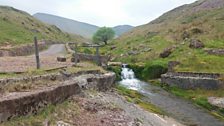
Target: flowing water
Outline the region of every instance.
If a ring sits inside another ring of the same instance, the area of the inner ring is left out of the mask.
[[[224,126],[224,122],[215,118],[215,117],[211,115],[205,110],[198,107],[194,105],[189,101],[184,100],[175,96],[174,96],[161,88],[139,80],[139,79],[135,78],[135,75],[133,71],[125,64],[123,65],[122,66],[122,70],[121,75],[122,81],[119,82],[119,84],[129,89],[135,90],[144,95],[146,97],[143,99],[159,107],[168,113],[168,115],[178,120],[182,123],[187,125],[200,126]]]

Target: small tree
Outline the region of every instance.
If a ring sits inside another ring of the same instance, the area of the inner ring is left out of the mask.
[[[105,42],[103,43],[107,44],[108,40],[113,39],[115,35],[115,33],[112,28],[104,27],[100,28],[93,36],[93,42],[99,44],[101,42]]]

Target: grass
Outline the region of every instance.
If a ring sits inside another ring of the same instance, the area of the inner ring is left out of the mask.
[[[56,125],[56,122],[62,120],[66,122],[70,122],[72,119],[72,117],[79,114],[79,107],[74,101],[70,101],[68,100],[64,102],[56,105],[49,105],[41,111],[34,115],[27,115],[29,116],[15,118],[8,122],[1,123],[0,126],[41,126],[45,125],[43,123],[47,121],[49,125]]]
[[[165,115],[165,112],[159,108],[152,104],[143,100],[144,96],[136,91],[128,89],[122,86],[118,86],[120,85],[116,86],[116,88],[119,94],[124,95],[122,96],[126,96],[125,97],[128,102],[134,103],[138,105],[142,108],[146,110],[147,111],[162,115]]]
[[[33,89],[37,89],[40,87],[42,87],[54,85],[60,83],[60,81],[56,80],[55,81],[49,80],[38,80],[34,82],[20,83],[22,82],[16,82],[13,84],[11,84],[0,86],[0,89],[2,93],[12,92],[19,91],[27,91]],[[0,74],[0,78],[19,78],[23,77],[22,78],[34,76],[37,76],[49,74],[56,74],[63,69],[56,69],[56,70],[49,71],[39,70],[31,70],[21,74]],[[81,66],[71,67],[64,68],[64,70],[68,72],[69,73],[77,73],[83,71],[98,70],[102,73],[106,73],[107,71],[106,72],[103,68],[96,65],[92,63],[87,62],[83,62],[85,63],[77,64]]]
[[[153,22],[155,23],[149,23],[135,28],[131,31],[112,41],[108,45],[103,48],[103,52],[107,53],[112,55],[114,61],[119,61],[130,64],[135,64],[140,62],[145,64],[152,61],[157,60],[161,60],[165,62],[172,61],[179,61],[182,63],[175,69],[178,71],[195,72],[218,73],[224,73],[224,57],[222,56],[209,55],[202,49],[193,49],[189,48],[190,39],[197,39],[201,40],[204,44],[206,48],[212,48],[216,49],[220,48],[224,49],[224,27],[223,14],[224,8],[214,8],[210,10],[206,11],[205,10],[196,12],[192,11],[191,9],[193,6],[198,7],[194,5],[184,6],[172,11],[165,14],[158,19]],[[176,46],[176,48],[172,54],[169,57],[162,59],[158,55],[166,48],[168,48],[172,46]],[[189,39],[187,40],[183,40],[183,33],[185,32],[189,33]],[[128,51],[134,51],[139,52],[135,55],[128,55]],[[151,48],[151,51],[143,51],[148,48]],[[117,48],[113,50],[109,49],[113,46]],[[195,33],[195,29],[197,29],[201,32],[196,31]]]
[[[33,41],[33,37],[36,36],[38,37],[38,40],[47,40],[61,42],[72,41],[81,42],[79,41],[84,41],[86,40],[82,37],[77,35],[70,35],[66,33],[64,33],[59,29],[55,26],[48,25],[41,22],[33,17],[27,13],[17,10],[16,9],[4,6],[0,6],[0,28],[1,26],[0,35],[0,46],[9,45],[15,46],[25,44],[32,43]]]
[[[223,89],[215,90],[207,90],[203,89],[189,90],[182,89],[178,87],[171,87],[166,85],[162,85],[159,81],[155,80],[152,80],[149,82],[157,86],[160,86],[167,91],[177,96],[191,101],[196,105],[201,107],[207,110],[213,115],[217,117],[222,120],[224,120],[224,109],[222,109],[212,105],[209,103],[207,98],[210,97],[224,97],[224,91]]]
[[[32,76],[43,75],[53,73],[57,73],[61,70],[63,69],[55,69],[48,71],[47,71],[44,69],[30,69],[23,73],[0,73],[0,79],[8,78],[21,77],[28,77]],[[83,62],[74,67],[68,67],[64,68],[67,72],[74,73],[82,71],[93,70],[98,70],[103,73],[107,72],[101,67],[96,65],[96,64],[89,62]]]

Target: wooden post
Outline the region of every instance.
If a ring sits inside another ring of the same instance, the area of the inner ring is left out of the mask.
[[[96,60],[98,65],[100,66],[101,65],[100,61],[99,52],[99,46],[96,46]]]
[[[34,40],[35,51],[36,61],[37,69],[40,69],[40,66],[39,53],[37,39],[37,37],[35,35]]]
[[[77,65],[78,59],[77,52],[78,54],[77,50],[78,51],[77,47],[78,49],[77,44],[76,42],[75,44],[75,67]]]

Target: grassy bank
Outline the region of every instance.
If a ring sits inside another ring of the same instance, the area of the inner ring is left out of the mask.
[[[5,123],[0,124],[0,126],[42,126],[47,124],[52,125],[56,125],[56,121],[60,120],[61,119],[68,121],[69,121],[70,117],[70,115],[68,114],[77,115],[79,111],[79,106],[74,102],[68,100],[60,104],[54,105],[50,105],[46,107],[46,108],[39,112],[34,115],[27,116],[23,117],[15,118],[12,120],[8,122],[3,122]],[[46,124],[43,123],[46,122]]]
[[[151,79],[160,78],[161,74],[162,74],[166,73],[168,69],[167,66],[168,62],[165,60],[153,60],[148,62],[143,65],[139,65],[133,64],[129,65],[131,69],[135,72],[136,77],[142,80],[147,80]]]
[[[167,85],[162,85],[159,81],[155,80],[151,80],[150,83],[154,84],[152,85],[160,86],[167,91],[175,95],[176,96],[189,100],[196,105],[201,107],[205,109],[210,113],[215,116],[222,120],[224,120],[224,109],[219,108],[210,104],[208,101],[208,97],[224,97],[224,90],[221,89],[217,90],[207,90],[201,89],[191,90],[187,90],[176,87],[171,87]]]

